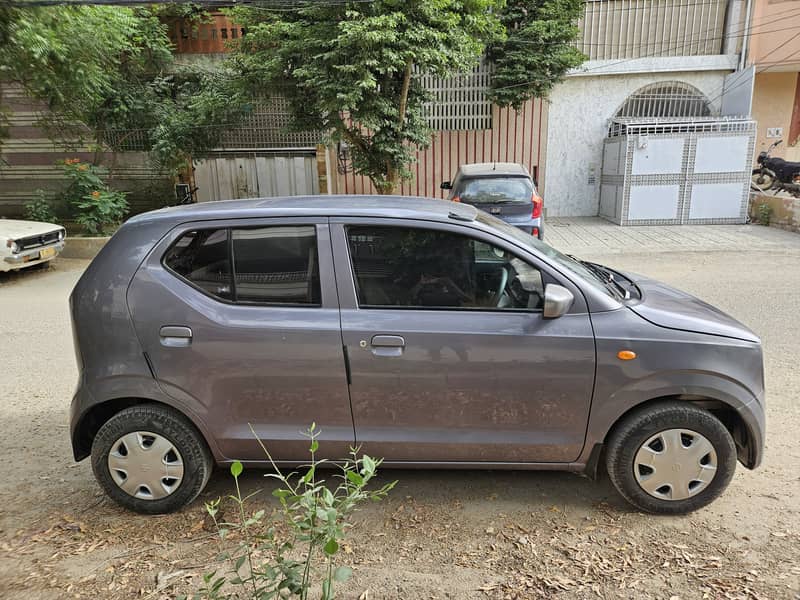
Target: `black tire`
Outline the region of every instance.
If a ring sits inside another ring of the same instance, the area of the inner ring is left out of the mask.
[[[91,459],[94,476],[108,496],[125,508],[141,514],[161,514],[176,511],[193,501],[206,486],[213,468],[213,459],[204,438],[183,414],[164,406],[145,403],[122,410],[102,425],[92,443]],[[142,499],[131,495],[118,486],[110,474],[108,463],[108,457],[114,445],[123,435],[138,431],[151,432],[167,439],[180,453],[184,470],[183,478],[178,486],[171,494],[159,499]]]
[[[708,411],[687,403],[675,402],[665,402],[648,406],[629,415],[615,427],[608,439],[606,455],[606,466],[611,481],[622,496],[635,507],[645,512],[664,514],[685,514],[696,510],[710,503],[726,489],[736,469],[737,453],[733,439],[721,421]],[[685,429],[701,434],[711,443],[717,458],[717,469],[712,480],[698,493],[685,499],[675,500],[657,498],[644,490],[637,481],[634,469],[634,459],[641,446],[653,436],[668,429]]]

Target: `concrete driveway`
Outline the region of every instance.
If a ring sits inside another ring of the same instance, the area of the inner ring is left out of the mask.
[[[686,517],[651,517],[632,511],[616,494],[605,477],[596,483],[567,473],[442,471],[384,471],[382,480],[400,480],[389,499],[359,512],[342,559],[354,567],[354,578],[339,592],[342,598],[734,598],[797,598],[800,591],[800,324],[800,236],[758,226],[703,229],[661,228],[657,231],[622,230],[604,223],[581,222],[550,226],[546,234],[559,248],[623,269],[649,274],[685,289],[733,314],[763,337],[766,358],[768,422],[766,458],[761,469],[752,473],[740,467],[727,493],[709,507]],[[101,495],[87,462],[73,464],[68,441],[67,410],[76,377],[66,297],[87,263],[60,259],[51,270],[0,276],[0,339],[3,345],[0,386],[0,598],[165,598],[197,589],[199,575],[209,568],[218,549],[205,525],[201,501],[175,515],[148,518],[124,512]],[[253,471],[244,475],[245,491],[263,489],[251,506],[274,509],[269,481]],[[231,492],[230,477],[218,471],[202,499],[208,500]],[[695,243],[700,235],[710,238],[707,244]]]

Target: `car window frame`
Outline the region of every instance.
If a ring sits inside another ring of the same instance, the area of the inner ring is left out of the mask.
[[[260,308],[305,309],[317,309],[339,307],[335,292],[331,294],[329,286],[334,285],[332,259],[330,252],[330,230],[327,218],[307,217],[276,217],[274,218],[250,218],[186,222],[175,226],[151,251],[146,262],[154,258],[158,265],[173,278],[190,287],[209,299],[225,305]],[[254,229],[281,226],[314,226],[317,244],[317,262],[320,290],[320,302],[312,304],[300,303],[282,303],[234,300],[217,296],[200,287],[171,268],[164,261],[167,253],[185,234],[195,230],[210,229],[227,229],[228,259],[230,263],[232,284],[235,273],[233,268],[232,239],[231,230],[236,229]],[[323,273],[323,262],[330,266],[329,272]]]
[[[562,279],[556,275],[541,260],[514,244],[510,244],[503,238],[481,229],[459,224],[454,224],[436,220],[357,217],[337,217],[331,219],[334,259],[337,266],[344,260],[349,278],[346,288],[341,283],[340,269],[337,269],[337,283],[339,287],[339,298],[342,309],[353,309],[361,311],[380,310],[455,312],[467,312],[498,315],[519,313],[534,315],[543,315],[543,309],[515,308],[499,309],[495,307],[479,308],[439,307],[390,305],[382,306],[367,305],[362,306],[359,301],[356,275],[350,250],[349,237],[347,232],[348,226],[365,226],[432,229],[463,235],[484,243],[499,247],[540,271],[544,289],[549,283],[563,284]],[[588,312],[580,290],[570,282],[566,286],[576,296],[576,300],[569,312],[578,314]]]

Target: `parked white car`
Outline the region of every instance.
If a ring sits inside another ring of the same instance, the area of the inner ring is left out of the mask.
[[[66,233],[64,228],[56,224],[22,220],[0,219],[0,273],[44,263],[56,257],[64,249]]]

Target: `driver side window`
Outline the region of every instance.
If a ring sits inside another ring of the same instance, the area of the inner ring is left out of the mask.
[[[536,311],[542,308],[544,295],[542,278],[539,270],[516,256],[498,247],[464,235],[441,230],[388,226],[352,226],[347,229],[350,252],[360,308],[407,308]]]

